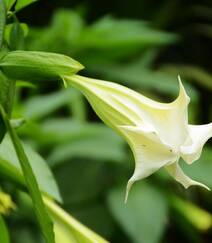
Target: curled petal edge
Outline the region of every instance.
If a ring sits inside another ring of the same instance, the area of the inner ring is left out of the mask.
[[[201,155],[202,150],[204,145],[207,141],[209,139],[212,137],[212,123],[208,123],[210,124],[200,125],[190,125],[188,126],[189,130],[189,135],[190,141],[187,141],[187,144],[181,146],[181,155],[184,160],[189,164],[190,164],[199,159]]]
[[[189,187],[194,185],[202,187],[210,191],[211,189],[202,183],[196,181],[187,176],[180,167],[178,162],[177,162],[170,164],[165,167],[168,173],[177,181],[181,184],[187,189]]]

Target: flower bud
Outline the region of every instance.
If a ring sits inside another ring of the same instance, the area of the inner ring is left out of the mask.
[[[36,81],[37,80],[54,80],[59,78],[65,75],[71,75],[76,73],[84,67],[81,64],[75,60],[65,55],[47,52],[27,51],[13,51],[9,52],[0,59],[0,68],[5,75],[13,79],[28,80]]]

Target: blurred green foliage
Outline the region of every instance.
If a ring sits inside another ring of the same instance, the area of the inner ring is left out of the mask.
[[[56,82],[42,82],[30,85],[20,80],[17,84],[16,97],[13,112],[13,119],[25,118],[19,125],[18,133],[25,142],[30,161],[35,168],[36,176],[42,190],[60,201],[60,195],[51,173],[43,160],[34,149],[44,157],[51,168],[56,179],[63,201],[63,207],[82,222],[111,242],[134,243],[186,242],[196,243],[211,242],[212,233],[211,229],[212,207],[211,193],[195,187],[185,190],[162,171],[135,185],[130,195],[127,205],[124,204],[125,186],[134,168],[132,154],[122,139],[99,121],[81,94],[72,89],[61,89],[62,85]],[[111,9],[102,10],[100,2],[96,3],[97,9],[92,8],[94,3],[86,1],[85,7],[68,8],[70,2],[64,0],[58,9],[58,3],[52,2],[51,7],[44,1],[39,1],[18,14],[19,21],[16,25],[9,23],[5,28],[5,39],[10,49],[19,49],[56,52],[68,55],[81,62],[86,68],[85,75],[118,82],[134,89],[154,99],[166,102],[174,99],[178,92],[177,74],[180,74],[191,99],[189,118],[191,123],[210,122],[212,117],[212,104],[211,100],[212,84],[212,67],[209,57],[211,52],[212,6],[210,1],[201,1],[202,6],[182,1],[135,1],[134,6],[131,2],[119,4],[120,11],[111,3]],[[7,239],[6,221],[13,243],[32,243],[41,241],[30,203],[2,174],[0,180],[2,188],[12,195],[19,209],[7,216],[5,221],[0,216],[0,241],[2,235]],[[210,142],[202,156],[193,166],[187,166],[182,160],[182,165],[188,175],[212,188],[212,150]],[[15,151],[10,151],[7,145],[11,141],[6,137],[0,147],[0,168],[5,166],[7,160],[16,162],[18,158],[12,159]],[[41,15],[55,8],[49,21],[32,19],[39,18],[38,6],[43,7]],[[31,26],[21,22],[30,17],[32,23],[39,22],[41,26]],[[10,164],[6,169],[10,171],[21,180],[18,173]],[[117,12],[117,17],[113,17],[110,13]],[[16,45],[10,40],[17,39]],[[28,1],[19,1],[23,4]],[[26,17],[30,12],[32,16]]]

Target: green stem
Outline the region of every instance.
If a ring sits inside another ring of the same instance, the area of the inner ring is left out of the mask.
[[[36,215],[46,242],[47,243],[54,243],[55,241],[54,239],[53,224],[47,212],[40,192],[39,187],[32,169],[28,159],[25,153],[22,145],[16,132],[12,126],[11,125],[6,113],[5,113],[4,109],[0,104],[0,111],[6,127],[8,132],[10,136],[23,172],[24,178],[34,206]]]

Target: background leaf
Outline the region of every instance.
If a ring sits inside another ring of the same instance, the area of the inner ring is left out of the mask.
[[[67,240],[67,243],[78,242],[79,239],[84,240],[81,242],[94,242],[94,239],[98,239],[98,242],[106,242],[106,241],[80,224],[73,218],[63,211],[55,202],[51,201],[48,197],[44,197],[44,200],[46,207],[51,208],[49,212],[51,217],[54,222],[54,230],[56,235],[55,242],[57,243],[61,243],[61,240]],[[7,178],[12,179],[16,183],[17,183],[23,186],[25,182],[23,176],[20,172],[17,167],[19,167],[16,155],[8,136],[7,135],[3,142],[0,146],[0,172]],[[54,187],[56,183],[52,183],[53,179],[44,162],[38,155],[34,156],[31,154],[36,154],[27,146],[23,146],[26,150],[27,155],[31,155],[32,160],[30,160],[33,166],[35,173],[38,178],[38,182],[40,182],[42,176],[43,183],[38,184],[41,186],[45,181],[45,186],[48,190],[43,192],[46,194],[50,192],[48,186],[48,182],[52,189],[53,197],[58,188]],[[29,232],[28,233],[23,230],[19,229],[17,237],[17,241],[20,242],[24,240],[31,243],[37,242]],[[3,160],[1,157],[2,155],[8,159],[10,161]],[[36,164],[40,164],[41,168]],[[44,174],[36,174],[41,172]],[[30,208],[30,212],[31,210],[34,208]]]
[[[1,111],[1,116],[2,114],[7,129],[14,147],[24,176],[24,178],[26,182],[27,188],[32,199],[36,215],[41,228],[41,230],[45,239],[46,243],[54,243],[55,241],[54,239],[53,224],[49,217],[49,216],[46,211],[37,182],[30,164],[28,159],[25,153],[21,143],[15,131],[11,125],[9,120],[7,116],[2,107],[0,107]]]
[[[55,199],[59,201],[61,201],[61,199],[58,188],[52,173],[48,167],[46,163],[42,157],[32,149],[29,145],[23,144],[24,149],[26,154],[28,157],[34,173],[38,182],[40,189],[47,194]],[[17,178],[17,179],[21,184],[25,182],[21,179],[22,174],[18,158],[12,145],[12,143],[8,135],[7,134],[4,139],[0,146],[0,168],[1,168],[0,172],[9,176],[12,174],[12,177]]]
[[[108,201],[110,209],[117,221],[122,227],[125,232],[129,235],[133,242],[138,243],[155,243],[160,241],[166,226],[168,213],[166,200],[163,194],[154,187],[150,185],[143,182],[138,185],[135,185],[131,193],[127,204],[123,204],[124,198],[124,188],[117,188],[111,191],[108,198]]]
[[[14,22],[11,27],[9,35],[9,45],[11,50],[23,50],[24,48],[24,36],[23,23],[22,25],[17,21],[18,22]]]
[[[118,141],[114,141],[111,139],[112,138],[99,136],[100,137],[90,138],[85,138],[62,145],[58,145],[52,152],[49,157],[48,160],[51,166],[56,166],[54,165],[60,164],[65,161],[68,161],[74,158],[81,158],[93,160],[108,161],[119,162],[124,160],[124,154],[125,156],[123,144],[119,143],[116,142]]]
[[[17,0],[17,2],[15,6],[15,10],[18,11],[27,6],[37,1],[38,0]]]
[[[6,22],[6,12],[4,0],[0,0],[0,14],[1,12],[0,19],[0,50],[1,48],[3,43],[4,33],[5,26]]]
[[[46,205],[52,216],[54,223],[54,228],[56,236],[56,243],[64,242],[67,243],[91,243],[95,242],[102,243],[106,243],[109,242],[103,239],[103,238],[89,230],[89,229],[77,221],[72,217],[68,214],[62,210],[55,204],[50,200],[46,198],[44,198]]]
[[[0,105],[2,105],[9,116],[11,115],[13,103],[14,97],[15,88],[15,84],[14,80],[8,79],[0,70],[0,88],[1,86],[0,93]],[[0,114],[0,142],[1,142],[5,134],[6,130],[6,128],[2,118]]]
[[[29,99],[27,101],[23,107],[22,110],[24,116],[31,119],[39,119],[50,114],[66,104],[69,104],[76,99],[76,94],[74,90],[70,89],[64,89],[58,92],[55,92],[45,96],[36,96]]]
[[[2,216],[0,214],[0,237],[1,243],[10,243],[10,240],[8,230],[6,225]]]
[[[7,11],[9,11],[15,2],[17,0],[4,0],[6,7]]]
[[[189,165],[185,163],[181,163],[184,171],[195,180],[201,181],[201,182],[206,184],[209,188],[212,188],[212,176],[211,178],[212,165],[211,161],[212,155],[212,150],[208,148],[210,147],[205,147],[202,153],[202,155],[200,159],[190,166],[187,166]]]

